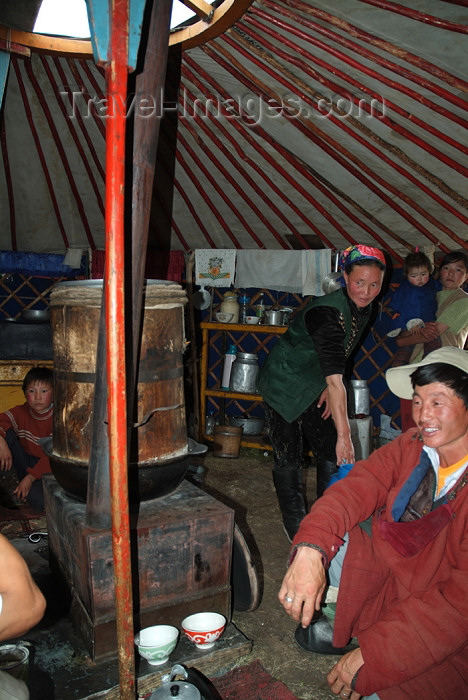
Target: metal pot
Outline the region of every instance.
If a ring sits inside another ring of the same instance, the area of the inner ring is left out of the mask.
[[[22,320],[28,322],[45,323],[50,321],[50,310],[48,309],[39,310],[33,309],[29,309],[23,311],[21,315]]]
[[[283,311],[279,310],[266,310],[265,315],[266,325],[283,325]]]
[[[203,287],[202,287],[192,295],[192,303],[194,307],[199,310],[204,310],[208,309],[211,303],[211,295],[209,291]]]
[[[220,696],[211,682],[200,672],[196,669],[192,668],[187,668],[181,664],[175,664],[172,668],[170,673],[162,676],[162,686],[154,691],[150,696],[148,700],[171,700],[175,697],[181,700],[221,700]],[[183,680],[176,680],[176,676],[181,676]]]
[[[322,288],[325,294],[327,294],[337,290],[342,286],[341,283],[342,273],[338,271],[329,273],[323,280],[322,283]]]
[[[230,426],[237,427],[241,427],[243,430],[243,435],[258,435],[262,433],[264,425],[264,418],[244,416],[231,416],[229,419]]]

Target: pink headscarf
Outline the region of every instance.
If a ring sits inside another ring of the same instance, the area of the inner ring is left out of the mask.
[[[385,258],[381,250],[377,248],[364,245],[354,245],[347,248],[340,256],[339,261],[339,265],[342,270],[346,270],[349,266],[358,261],[365,260],[376,260],[386,266]]]

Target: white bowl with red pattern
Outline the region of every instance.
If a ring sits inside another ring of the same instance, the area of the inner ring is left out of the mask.
[[[201,612],[190,615],[183,620],[181,624],[184,633],[189,640],[193,642],[198,649],[205,650],[212,648],[224,631],[226,624],[226,619],[222,614],[211,612]]]

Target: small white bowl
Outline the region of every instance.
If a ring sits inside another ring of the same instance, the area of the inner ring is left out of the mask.
[[[146,659],[150,665],[161,665],[167,662],[170,655],[176,646],[179,634],[179,630],[175,627],[168,625],[156,625],[142,629],[135,637],[134,641],[139,653],[142,658]]]
[[[250,325],[255,325],[259,323],[260,321],[260,317],[256,316],[246,316],[245,318],[245,322]]]
[[[184,632],[188,639],[192,641],[198,649],[205,650],[212,648],[225,629],[226,623],[226,618],[221,614],[210,612],[201,612],[189,616],[184,619],[181,624]]]
[[[232,313],[220,312],[216,312],[215,315],[216,320],[221,323],[230,323],[235,315]]]

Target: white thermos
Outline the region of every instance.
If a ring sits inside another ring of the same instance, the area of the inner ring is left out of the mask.
[[[232,366],[236,358],[236,346],[232,344],[227,349],[224,362],[222,379],[221,388],[224,390],[229,390],[230,379]]]

